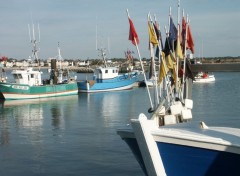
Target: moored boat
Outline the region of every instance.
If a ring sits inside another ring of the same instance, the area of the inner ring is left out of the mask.
[[[42,80],[42,73],[39,68],[38,70],[34,70],[30,67],[18,69],[13,70],[11,74],[12,74],[15,82],[11,83],[6,81],[4,82],[0,82],[0,98],[7,100],[26,99],[41,98],[57,96],[63,96],[77,94],[78,92],[77,84],[75,78],[69,78],[63,79],[63,69],[61,68],[58,69],[56,65],[56,59],[51,59],[51,67],[50,78],[46,80]],[[37,41],[33,35],[33,39],[29,38],[33,44],[33,60],[38,61],[37,51],[38,52],[36,45]],[[59,45],[58,47],[58,56],[61,58]],[[34,28],[33,31],[34,34]]]
[[[215,82],[215,76],[211,74],[209,74],[205,72],[203,73],[204,72],[200,72],[193,78],[195,78],[194,82],[197,83],[204,83]]]
[[[0,82],[0,98],[7,100],[26,99],[36,98],[40,98],[56,96],[61,96],[77,94],[78,92],[77,85],[75,80],[68,80],[67,82],[57,83],[53,82],[54,78],[52,79],[46,80],[42,80],[41,77],[42,72],[38,71],[35,71],[31,68],[24,68],[22,69],[13,70],[12,73],[13,77],[14,75],[15,83],[5,82]]]
[[[119,74],[119,69],[116,67],[108,67],[105,61],[105,53],[102,48],[101,50],[101,54],[104,60],[105,66],[103,67],[99,67],[94,70],[94,73],[92,79],[88,79],[80,81],[77,82],[78,86],[79,92],[90,93],[98,92],[111,91],[124,90],[133,88],[138,79],[138,73],[136,72],[131,72],[123,74]]]

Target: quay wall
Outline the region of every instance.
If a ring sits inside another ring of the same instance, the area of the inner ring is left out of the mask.
[[[239,72],[240,70],[240,63],[215,63],[213,64],[192,64],[191,67],[192,71],[195,72],[201,72],[199,71],[208,72]]]

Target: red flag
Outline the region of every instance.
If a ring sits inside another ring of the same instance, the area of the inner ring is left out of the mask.
[[[7,57],[6,56],[2,56],[2,61],[7,61]]]
[[[187,49],[190,49],[193,55],[194,53],[194,43],[190,28],[190,25],[188,25],[187,33],[188,31],[187,38]]]
[[[181,38],[182,36],[181,40],[181,44],[183,53],[185,53],[185,46],[186,32],[186,22],[184,17],[182,17],[182,29]]]
[[[139,44],[138,34],[137,33],[134,27],[132,20],[129,18],[128,17],[130,25],[129,36],[129,40],[131,40],[134,45]]]

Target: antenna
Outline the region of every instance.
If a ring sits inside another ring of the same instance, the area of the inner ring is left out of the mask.
[[[39,44],[40,42],[40,26],[38,22],[38,29],[39,37],[38,35],[39,39]]]
[[[108,36],[107,40],[108,38],[107,42],[108,40],[108,51],[110,55],[110,40]]]
[[[98,50],[98,32],[97,19],[97,14],[96,16],[96,50]]]
[[[32,41],[31,36],[30,25],[28,24],[29,35],[30,43]]]
[[[39,32],[38,37],[38,39],[39,41],[36,40],[35,35],[35,31],[34,24],[32,24],[32,34],[31,31],[29,23],[28,25],[29,33],[30,43],[32,43],[33,47],[32,52],[32,56],[31,56],[37,63],[38,61],[38,66],[40,66],[39,59],[38,60],[38,55],[37,53],[39,52],[39,48],[37,48],[37,43],[41,42],[40,41],[40,28],[38,23],[38,34]],[[40,68],[39,69],[40,71]]]

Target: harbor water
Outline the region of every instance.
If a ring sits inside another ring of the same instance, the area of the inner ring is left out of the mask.
[[[135,175],[140,176],[144,174],[127,145],[116,133],[117,129],[126,127],[132,118],[138,118],[139,113],[144,113],[148,116],[150,116],[147,111],[150,105],[146,88],[135,88],[131,90],[88,94],[31,100],[24,100],[0,101],[0,176],[17,176],[22,175],[26,176],[49,175],[67,176],[65,175],[78,176],[80,175],[103,176],[109,175],[114,176],[131,176]],[[214,74],[216,79],[215,83],[193,84],[192,94],[194,103],[193,112],[193,121],[203,121],[209,126],[227,126],[240,128],[240,110],[239,106],[240,92],[240,72],[215,72]],[[86,74],[78,74],[78,78],[84,78]]]

